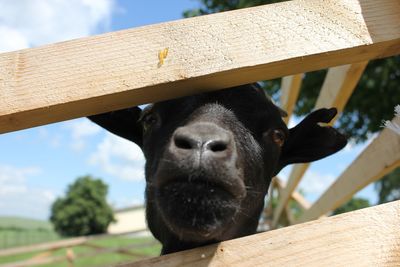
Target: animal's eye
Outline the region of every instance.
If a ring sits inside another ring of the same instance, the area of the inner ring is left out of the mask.
[[[281,145],[282,147],[285,141],[285,134],[282,130],[276,129],[274,131],[273,129],[272,135],[272,139],[277,145],[281,147]]]
[[[145,132],[149,130],[157,121],[157,115],[149,112],[150,113],[145,114],[140,120],[143,126],[143,128]]]

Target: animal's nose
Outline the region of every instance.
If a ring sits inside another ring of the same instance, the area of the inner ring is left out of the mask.
[[[177,128],[173,134],[172,143],[172,149],[175,154],[192,154],[197,153],[206,156],[216,157],[219,156],[228,156],[232,151],[233,141],[232,134],[228,131],[214,124],[203,122]]]

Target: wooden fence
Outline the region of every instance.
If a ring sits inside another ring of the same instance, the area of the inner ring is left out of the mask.
[[[24,267],[51,264],[56,264],[68,262],[69,266],[73,266],[76,261],[83,258],[87,258],[106,253],[111,254],[110,253],[127,255],[139,259],[149,258],[148,253],[139,252],[135,249],[140,249],[153,247],[159,244],[156,240],[152,238],[145,242],[135,243],[121,247],[113,247],[98,245],[95,241],[117,237],[121,237],[134,235],[146,232],[148,232],[148,228],[140,230],[116,234],[105,234],[72,238],[57,241],[12,248],[3,250],[0,251],[0,257],[14,256],[16,255],[33,253],[28,259],[15,262],[0,264],[0,267]],[[73,249],[79,246],[82,247],[90,248],[90,250],[85,252],[75,253]],[[61,250],[65,250],[65,254],[56,253]]]
[[[282,77],[282,107],[291,114],[299,92],[303,73],[324,68],[329,68],[315,108],[336,106],[342,112],[369,60],[400,54],[400,0],[294,0],[285,2],[119,31],[0,55],[0,134],[21,129],[201,92],[220,89],[256,81]],[[136,265],[158,264],[163,266],[206,265],[254,265],[287,266],[301,264],[342,266],[352,264],[369,266],[375,264],[394,266],[399,264],[399,202],[344,215],[235,240],[212,246],[144,262]],[[277,227],[280,218],[285,213],[290,225],[319,218],[336,208],[365,186],[400,166],[400,136],[385,128],[314,204],[307,203],[295,190],[310,164],[295,165],[286,184],[276,180],[272,185],[280,190],[277,208],[266,210],[272,213],[271,227]],[[304,211],[300,219],[293,219],[287,206],[290,199],[297,201]],[[395,118],[394,122],[400,123],[400,118]]]

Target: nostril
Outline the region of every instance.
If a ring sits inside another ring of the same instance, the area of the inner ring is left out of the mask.
[[[206,148],[214,152],[221,152],[226,150],[228,146],[228,144],[226,142],[218,140],[211,140],[213,141],[209,141],[206,145]]]
[[[174,139],[175,146],[181,149],[193,149],[197,146],[195,141],[189,137],[188,136],[180,135],[176,135],[175,134]]]

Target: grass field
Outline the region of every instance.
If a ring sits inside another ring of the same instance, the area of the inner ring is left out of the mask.
[[[0,228],[7,228],[12,227],[24,229],[35,229],[52,230],[52,225],[50,222],[46,221],[36,220],[27,218],[17,217],[0,217]]]
[[[36,220],[24,218],[14,217],[0,217],[0,249],[4,249],[13,247],[26,245],[56,240],[61,239],[54,231],[50,222]]]
[[[138,257],[115,253],[96,253],[96,250],[90,247],[84,246],[76,246],[71,249],[76,257],[74,261],[74,267],[78,267],[105,266],[125,262],[130,262],[141,259]],[[157,243],[150,245],[145,245],[154,240],[152,237],[111,237],[103,239],[90,241],[90,244],[100,247],[103,247],[108,249],[126,247],[136,244],[139,246],[133,249],[128,249],[128,251],[142,254],[146,257],[151,257],[158,256],[160,252],[161,246]],[[46,251],[40,251],[10,256],[0,257],[0,264],[10,263],[28,260],[34,257],[43,257],[43,255],[55,257],[60,256],[65,256],[68,250],[64,248],[53,252],[49,255]],[[45,267],[56,266],[65,267],[69,266],[67,260],[56,262],[50,264],[36,265],[39,266]],[[143,243],[143,247],[139,245]]]
[[[111,252],[110,250],[127,247],[126,251],[132,253],[143,254],[144,257],[151,257],[159,255],[161,247],[158,243],[153,242],[155,238],[149,237],[112,237],[89,241],[90,246],[78,246],[70,248],[75,256],[74,266],[105,266],[118,263],[135,261],[141,258],[140,256],[135,256]],[[15,217],[0,217],[0,250],[8,248],[52,241],[61,239],[53,230],[51,223],[47,222]],[[67,248],[51,251],[53,252],[40,251],[0,257],[0,264],[11,263],[28,260],[35,257],[59,257],[63,258],[67,252]],[[46,267],[53,266],[69,266],[67,261],[63,260],[49,264],[37,265]]]

